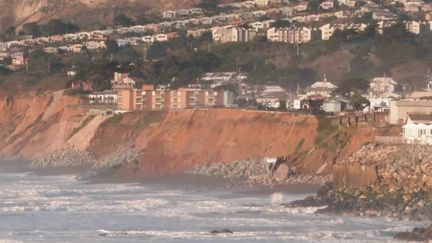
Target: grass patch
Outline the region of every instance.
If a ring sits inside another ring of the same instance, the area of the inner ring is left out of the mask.
[[[302,121],[297,122],[297,125],[303,126],[308,124],[307,123],[308,117],[306,117],[301,120]]]
[[[144,128],[154,123],[160,122],[164,117],[166,113],[167,112],[159,111],[152,111],[154,112],[150,112],[141,117],[135,124],[135,128],[139,129]]]
[[[300,150],[302,147],[305,141],[305,139],[303,138],[297,143],[295,153],[301,152],[300,151]]]
[[[104,123],[105,124],[116,124],[120,123],[123,118],[123,114],[116,114],[106,120]]]
[[[322,116],[319,116],[317,117],[318,121],[318,134],[315,144],[319,145],[325,141],[331,134],[335,132],[338,128],[333,126],[330,118]]]

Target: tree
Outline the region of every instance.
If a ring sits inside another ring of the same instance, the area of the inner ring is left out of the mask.
[[[343,80],[341,84],[339,85],[338,89],[338,93],[340,93],[342,95],[346,95],[351,93],[352,92],[365,92],[369,87],[369,82],[367,79],[355,78],[351,78],[349,79]]]
[[[290,21],[286,20],[279,19],[277,20],[271,24],[271,27],[280,28],[289,27],[293,24]]]
[[[66,23],[61,20],[57,19],[52,19],[46,24],[41,26],[41,27],[43,34],[48,36],[53,35],[71,33],[79,31],[79,27],[71,23]]]
[[[3,66],[0,66],[0,76],[6,76],[11,74],[12,72],[11,70]]]
[[[350,103],[356,111],[361,111],[366,107],[370,105],[370,101],[368,100],[363,96],[357,92],[354,92],[352,96],[350,98]]]
[[[126,27],[134,25],[135,23],[132,19],[128,17],[123,14],[121,14],[116,16],[115,15],[114,21],[114,25],[122,26]]]
[[[27,35],[31,35],[36,37],[41,35],[41,29],[37,22],[30,22],[32,23],[28,23],[24,24],[20,33],[20,34]]]
[[[223,9],[219,7],[220,1],[221,0],[204,0],[199,4],[196,6],[205,10],[209,13],[211,14],[215,14],[221,12]]]
[[[16,27],[15,26],[11,26],[9,27],[5,30],[5,34],[9,36],[13,36],[17,33],[15,33],[16,31]]]
[[[115,53],[120,50],[120,48],[115,40],[111,39],[107,39],[105,42],[107,49],[106,49],[109,54],[111,54]]]
[[[312,13],[318,13],[318,12],[320,8],[320,2],[317,0],[310,0],[308,4],[308,11]]]

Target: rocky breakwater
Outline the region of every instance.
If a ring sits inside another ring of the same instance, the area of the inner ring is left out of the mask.
[[[72,149],[63,149],[55,151],[46,156],[40,157],[36,159],[31,163],[30,168],[48,168],[71,167],[90,166],[95,164],[95,160],[89,152],[85,151],[76,150],[71,148]]]
[[[432,220],[432,147],[415,145],[384,145],[370,144],[363,147],[351,156],[336,164],[334,170],[334,181],[321,189],[316,196],[300,201],[293,202],[286,206],[319,206],[328,205],[325,209],[319,210],[318,213],[331,213],[366,216],[389,216],[401,219]]]
[[[255,158],[246,160],[234,161],[230,163],[209,163],[197,166],[185,173],[208,176],[216,176],[235,181],[240,183],[240,185],[263,185],[286,184],[312,184],[323,185],[331,180],[331,176],[303,175],[297,172],[296,167],[289,167],[283,158],[275,159],[277,158]],[[276,161],[274,164],[266,163],[268,159]]]
[[[115,173],[119,167],[125,167],[135,169],[138,167],[138,157],[142,156],[142,152],[138,152],[128,148],[124,148],[94,163],[91,168],[83,173],[79,178],[82,180],[92,180],[102,178],[107,178],[105,177],[111,178]]]

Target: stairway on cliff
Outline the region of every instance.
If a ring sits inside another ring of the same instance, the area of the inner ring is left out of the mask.
[[[64,92],[64,90],[60,90],[60,91],[53,92],[53,96],[52,100],[50,104],[47,108],[42,118],[42,121],[47,121],[49,117],[50,117],[55,114],[55,109]]]

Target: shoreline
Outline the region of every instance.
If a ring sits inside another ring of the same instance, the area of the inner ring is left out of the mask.
[[[232,191],[234,193],[242,193],[263,194],[269,192],[284,192],[292,194],[313,194],[317,192],[322,185],[307,183],[299,183],[255,184],[245,183],[245,180],[237,178],[228,178],[220,176],[213,176],[190,174],[186,173],[167,176],[153,177],[134,179],[129,179],[115,178],[104,175],[100,176],[94,176],[84,179],[80,178],[83,174],[92,169],[92,166],[85,165],[81,166],[72,166],[35,168],[31,167],[32,162],[27,160],[9,159],[2,159],[0,162],[0,172],[9,173],[28,173],[40,176],[75,175],[77,180],[83,183],[96,184],[128,184],[132,183],[137,184],[157,186],[171,186],[180,189],[187,189],[193,187],[197,188],[201,187],[209,189],[223,189]]]

